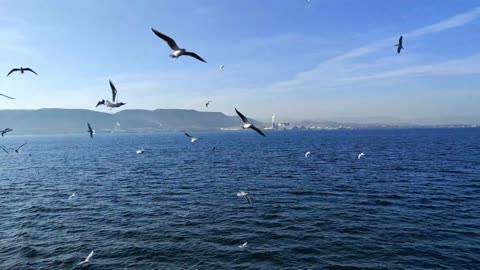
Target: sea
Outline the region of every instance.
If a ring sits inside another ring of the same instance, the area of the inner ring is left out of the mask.
[[[0,269],[309,269],[480,269],[480,129],[411,129],[267,132],[265,139],[252,131],[190,133],[202,139],[193,144],[182,132],[151,134],[98,134],[91,140],[89,135],[17,136],[8,134],[0,140],[0,144],[12,149],[26,142],[20,153],[0,151]],[[253,204],[236,195],[240,190],[249,194]],[[91,251],[95,251],[89,263],[80,264]],[[145,149],[144,155],[136,155],[137,149]],[[362,151],[366,155],[361,159],[356,158]]]

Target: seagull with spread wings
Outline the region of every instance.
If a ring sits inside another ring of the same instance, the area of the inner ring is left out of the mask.
[[[235,110],[237,114],[242,120],[244,124],[243,124],[242,128],[245,129],[249,129],[249,128],[255,131],[261,135],[265,137],[266,137],[264,133],[258,128],[253,125],[254,124],[249,123],[249,121],[247,117],[246,117],[235,108]]]
[[[87,132],[89,133],[91,138],[93,139],[93,135],[95,134],[95,129],[94,131],[89,123],[87,123],[88,128]]]
[[[193,143],[194,143],[198,141],[199,140],[201,139],[199,138],[197,138],[192,136],[185,132],[184,134],[188,137],[190,138],[192,144]]]
[[[394,45],[397,47],[397,54],[399,54],[400,53],[403,48],[404,50],[403,43],[403,36],[400,36],[399,41],[398,39],[398,44]]]
[[[84,261],[80,262],[80,264],[89,263],[91,258],[92,258],[92,257],[94,253],[95,252],[91,251]]]
[[[186,49],[180,48],[179,47],[173,39],[166,35],[152,28],[153,33],[167,43],[169,47],[173,50],[172,54],[168,55],[172,58],[178,58],[183,55],[189,56],[194,58],[200,61],[207,63],[206,61],[197,54],[193,52],[187,51]]]
[[[126,104],[127,103],[119,102],[118,101],[117,94],[117,90],[115,86],[112,82],[113,81],[109,80],[110,87],[112,92],[112,102],[106,100],[106,106],[110,108],[111,109],[120,107]]]
[[[22,67],[18,68],[13,68],[7,75],[7,77],[14,72],[16,72],[20,71],[21,74],[24,74],[26,70],[27,71],[34,73],[36,75],[38,75],[35,71],[30,68],[25,68]]]
[[[0,132],[0,133],[3,138],[5,134],[14,130],[10,128],[7,128],[1,131]]]
[[[243,197],[251,206],[252,202],[250,198],[246,192],[241,191],[240,190],[237,194],[238,197]]]

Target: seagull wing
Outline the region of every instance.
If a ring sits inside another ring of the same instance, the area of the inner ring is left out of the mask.
[[[397,48],[397,53],[399,54],[401,51],[402,46],[401,48],[400,44]]]
[[[89,261],[93,255],[94,253],[92,250],[87,257],[86,260],[87,261]]]
[[[88,128],[88,132],[92,133],[93,131],[93,129],[92,129],[90,124],[88,123],[87,122]]]
[[[0,93],[0,96],[3,96],[9,99],[14,99],[16,98],[10,97]]]
[[[7,78],[11,73],[21,70],[19,68],[15,68],[11,70],[7,75]]]
[[[242,120],[244,123],[248,124],[249,122],[247,118],[248,117],[246,117],[235,108],[235,110],[237,114]]]
[[[265,137],[266,137],[264,133],[258,128],[252,125],[250,128],[254,130],[261,135]]]
[[[25,143],[23,144],[16,149],[17,152],[27,144],[28,143]]]
[[[35,71],[30,68],[26,68],[23,70],[28,71],[29,71],[35,74],[36,75],[38,75]]]
[[[197,54],[193,52],[188,52],[188,51],[183,54],[189,56],[190,56],[197,59],[198,60],[203,61],[201,62],[207,63],[206,61]]]
[[[117,94],[117,90],[113,83],[112,84],[111,80],[109,80],[110,88],[111,86],[112,96],[112,102],[116,103],[115,102]]]
[[[103,101],[98,101],[97,105],[94,107],[97,107],[101,105],[104,105],[105,104],[105,100],[101,100]]]
[[[399,41],[399,45],[401,46],[403,42],[403,36],[400,36]]]
[[[252,202],[249,196],[247,195],[244,196],[244,197],[249,204],[252,204]]]
[[[8,154],[9,153],[7,149],[3,146],[0,145],[0,148]]]
[[[187,137],[192,138],[192,136],[187,133],[184,133]]]
[[[180,50],[180,49],[174,40],[168,36],[152,28],[151,30],[152,30],[154,34],[166,42],[172,50]]]

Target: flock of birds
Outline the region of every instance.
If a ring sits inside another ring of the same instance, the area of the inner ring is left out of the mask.
[[[172,58],[178,58],[181,56],[189,56],[205,63],[208,63],[195,52],[192,52],[178,46],[174,39],[152,28],[153,33],[158,37],[167,43],[167,45],[172,49],[172,53],[168,56]],[[97,102],[96,107],[103,105],[111,109],[118,108],[126,104],[126,103],[118,101],[118,91],[110,79],[109,83],[112,95],[112,99],[111,101],[103,99]],[[256,132],[262,136],[266,137],[262,130],[251,123],[247,117],[235,108],[235,111],[242,121],[243,122],[242,129],[250,129]],[[20,67],[12,69],[7,75],[7,77],[15,72],[19,72],[23,74],[28,71],[36,75],[38,75],[33,69]],[[253,202],[247,192],[239,191],[236,196],[244,198],[250,206]],[[398,54],[404,49],[403,44],[403,36],[400,37],[396,45]],[[195,143],[202,139],[193,136],[185,132],[184,134],[189,138],[191,143]],[[89,123],[87,123],[88,130],[87,131],[92,140],[94,137],[95,131]],[[94,253],[92,250],[80,264],[89,263]],[[0,131],[2,137],[6,134],[13,131],[10,127]],[[25,143],[12,150],[16,153],[19,153],[20,151],[27,143]],[[247,246],[248,242],[245,242],[237,247],[242,249]],[[143,149],[138,149],[135,154],[142,154],[146,151]],[[8,149],[4,146],[0,145],[0,148],[7,153],[9,153]],[[365,155],[363,152],[358,155],[358,159],[362,159]],[[67,199],[70,200],[77,196],[75,192]],[[0,93],[0,95],[9,99],[16,99],[14,98]],[[209,100],[205,105],[207,108],[213,102]],[[305,158],[309,157],[311,153],[306,151]],[[218,70],[223,71],[225,65],[222,65]],[[212,151],[215,151],[216,147],[212,147]]]

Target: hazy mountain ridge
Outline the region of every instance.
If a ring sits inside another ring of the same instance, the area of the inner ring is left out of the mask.
[[[7,128],[12,128],[15,134],[76,134],[81,133],[87,130],[87,123],[88,121],[97,132],[109,132],[116,128],[120,132],[151,132],[168,131],[191,130],[218,130],[222,128],[240,127],[242,121],[236,116],[228,116],[219,112],[202,112],[193,110],[173,109],[158,109],[153,111],[147,110],[124,110],[113,114],[83,109],[41,109],[37,110],[0,110],[0,129]],[[116,127],[116,122],[121,125]]]

